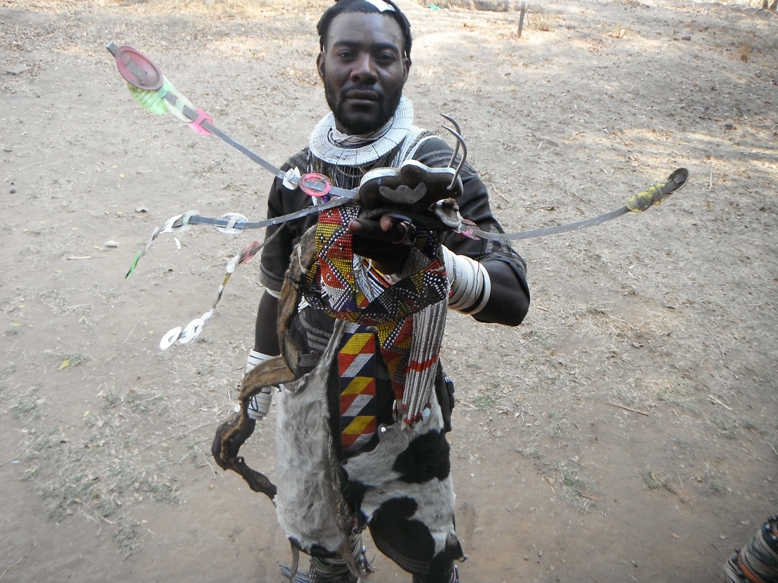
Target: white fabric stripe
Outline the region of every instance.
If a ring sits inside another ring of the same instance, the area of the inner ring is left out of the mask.
[[[362,410],[370,401],[375,397],[371,395],[359,394],[355,399],[349,407],[347,411],[342,414],[342,417],[356,417]]]
[[[343,374],[342,376],[347,377],[355,377],[363,367],[373,356],[372,354],[359,354],[352,363]]]
[[[381,12],[389,11],[393,12],[396,10],[392,6],[387,3],[380,0],[365,0],[374,6]]]
[[[373,434],[361,434],[350,447],[346,448],[347,451],[358,451],[365,443],[371,439]]]

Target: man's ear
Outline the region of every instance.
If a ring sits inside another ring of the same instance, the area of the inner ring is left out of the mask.
[[[407,80],[412,62],[410,58],[411,57],[404,57],[403,60],[403,86]]]
[[[324,81],[325,67],[324,63],[326,54],[323,50],[318,54],[316,63],[319,76],[322,81]]]

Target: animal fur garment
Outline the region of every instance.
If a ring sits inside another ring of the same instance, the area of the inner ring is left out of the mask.
[[[282,386],[277,401],[277,431],[276,476],[280,487],[275,499],[279,523],[289,538],[297,543],[304,552],[329,555],[342,548],[350,529],[352,518],[341,493],[341,485],[339,465],[331,446],[327,397],[327,377],[345,324],[338,321],[333,337],[315,369],[300,379]]]

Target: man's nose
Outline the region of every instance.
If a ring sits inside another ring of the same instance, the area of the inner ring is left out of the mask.
[[[374,62],[371,55],[367,54],[362,54],[354,61],[351,73],[351,78],[353,81],[368,82],[374,82],[377,76]]]

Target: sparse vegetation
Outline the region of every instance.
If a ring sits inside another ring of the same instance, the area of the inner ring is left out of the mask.
[[[548,12],[544,8],[538,7],[532,7],[527,18],[531,28],[537,31],[544,32],[549,32],[551,29],[551,19]]]
[[[529,5],[522,42],[516,39],[517,14],[413,7],[414,59],[409,84],[419,126],[438,130],[438,111],[460,120],[472,162],[490,191],[492,208],[507,232],[579,221],[616,208],[679,165],[691,169],[690,185],[658,208],[581,232],[514,243],[527,262],[533,306],[520,328],[484,324],[451,311],[441,359],[458,392],[450,440],[458,505],[472,505],[472,529],[457,517],[471,562],[463,565],[463,580],[503,581],[506,563],[514,579],[601,580],[581,557],[586,545],[559,546],[569,528],[614,549],[614,579],[670,580],[688,566],[684,560],[741,545],[739,520],[756,520],[776,499],[776,312],[772,307],[778,270],[770,245],[778,225],[775,204],[775,21],[754,3],[681,5],[630,0]],[[101,535],[49,546],[58,558],[92,551],[107,574],[151,573],[142,544],[173,556],[180,541],[196,559],[181,568],[218,580],[219,553],[232,558],[238,580],[276,571],[276,561],[288,559],[283,536],[256,518],[273,506],[252,496],[237,476],[219,471],[208,450],[215,426],[230,413],[249,348],[258,297],[257,258],[236,273],[214,319],[195,344],[157,351],[160,336],[209,308],[227,257],[262,233],[226,237],[203,225],[183,234],[161,236],[131,279],[123,280],[130,258],[167,217],[193,207],[212,217],[230,210],[261,218],[270,178],[241,157],[166,118],[146,115],[131,99],[102,46],[110,37],[146,52],[195,104],[214,114],[216,124],[278,165],[305,144],[314,123],[326,108],[316,70],[318,12],[332,1],[218,0],[36,2],[15,0],[0,7],[0,56],[5,68],[27,67],[21,74],[0,72],[6,130],[0,139],[4,266],[1,274],[0,411],[6,453],[0,460],[9,500],[34,488],[41,496],[10,540],[0,541],[7,560],[0,573],[23,557],[20,569],[36,562],[27,546],[92,526]],[[679,535],[687,551],[634,567],[611,543],[628,530],[640,549],[668,545]],[[273,468],[273,418],[261,423],[243,450],[256,469]],[[163,514],[178,535],[154,537],[148,530]],[[633,529],[624,519],[651,512],[651,529]],[[47,579],[31,571],[12,570],[0,581]],[[122,565],[113,546],[96,548],[110,539],[138,559]],[[62,561],[62,580],[89,572]],[[68,71],[87,71],[85,83],[64,83]],[[578,512],[593,504],[608,520]],[[40,525],[48,513],[67,528]],[[232,526],[243,527],[245,539],[229,533]]]
[[[33,386],[25,391],[16,401],[11,407],[11,413],[15,419],[38,419],[41,415],[41,407],[46,400],[39,397],[40,386]]]
[[[662,482],[654,473],[653,471],[647,469],[643,474],[643,478],[644,482],[649,489],[659,489],[663,487]]]

